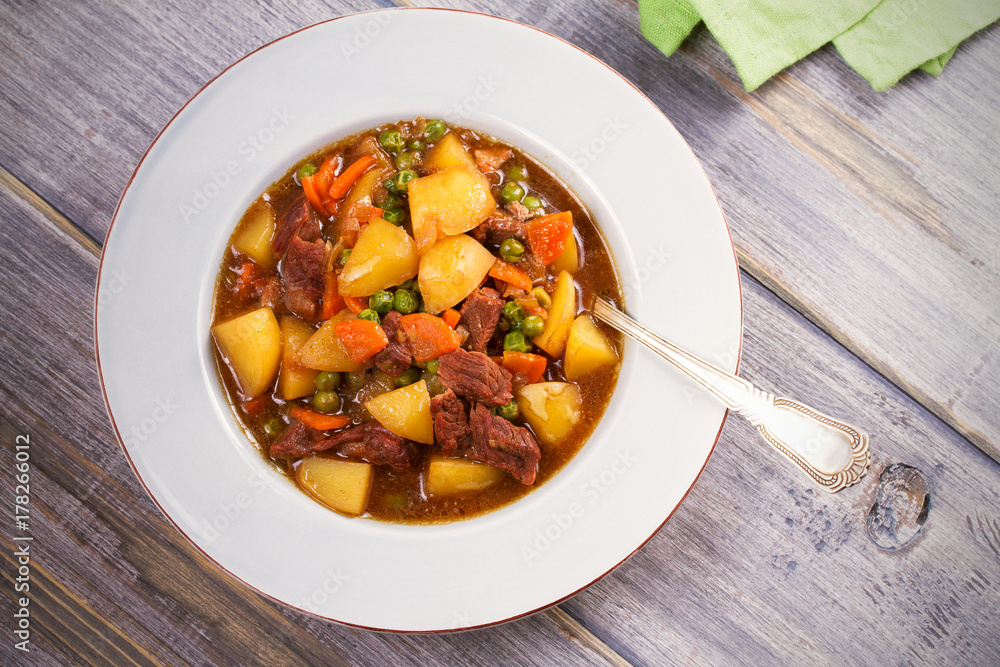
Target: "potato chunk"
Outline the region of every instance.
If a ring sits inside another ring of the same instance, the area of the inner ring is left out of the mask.
[[[571,276],[567,271],[561,271],[558,276],[555,289],[552,295],[552,305],[549,310],[543,333],[533,339],[533,343],[554,357],[559,357],[563,352],[576,312],[576,288]]]
[[[430,172],[441,171],[449,167],[457,165],[465,165],[469,167],[475,167],[475,161],[456,133],[449,131],[428,151],[422,166]]]
[[[573,321],[567,341],[564,362],[564,369],[567,379],[574,381],[594,371],[604,367],[616,364],[618,360],[617,352],[600,329],[596,325],[588,314],[582,314]]]
[[[430,459],[426,481],[426,489],[428,494],[432,496],[440,496],[453,495],[460,492],[479,491],[493,485],[501,479],[504,474],[502,470],[466,459],[453,459],[445,458],[439,455],[433,455]]]
[[[352,361],[334,328],[334,324],[356,317],[351,311],[346,308],[323,324],[306,342],[298,352],[298,363],[308,368],[322,371],[357,372],[364,369],[364,365]]]
[[[550,270],[556,274],[564,270],[571,274],[575,274],[580,268],[578,245],[576,239],[575,234],[571,232],[567,238],[564,250],[549,266]]]
[[[419,285],[426,311],[433,314],[455,305],[464,299],[477,288],[492,267],[496,259],[490,252],[479,243],[467,235],[461,234],[440,239],[421,257],[419,267]]]
[[[377,396],[365,402],[365,406],[375,419],[395,434],[413,441],[432,445],[434,441],[433,419],[430,410],[430,398],[425,381],[421,381]]]
[[[270,307],[264,307],[212,327],[211,332],[223,358],[233,371],[242,394],[248,398],[258,396],[270,387],[278,373],[282,350],[282,332]]]
[[[365,297],[391,286],[397,285],[417,275],[420,260],[414,240],[403,229],[378,217],[368,225],[359,237],[338,279],[338,291],[342,296]]]
[[[272,239],[275,228],[275,215],[271,206],[265,202],[257,201],[248,212],[249,220],[234,240],[234,246],[236,250],[248,256],[258,264],[269,269],[274,268],[276,259],[272,246]]]
[[[299,484],[306,492],[330,508],[349,515],[359,515],[366,510],[372,479],[372,466],[367,463],[342,460],[317,456],[310,456],[303,459],[298,467],[296,476]]]
[[[439,172],[412,180],[408,185],[408,193],[411,220],[418,252],[422,254],[428,250],[438,238],[463,233],[479,225],[496,209],[496,202],[492,195],[489,181],[478,169],[465,165],[454,165]]]
[[[312,394],[316,389],[315,382],[318,371],[303,366],[296,361],[296,356],[301,348],[314,332],[311,326],[293,315],[284,315],[280,320],[283,342],[283,351],[278,383],[279,391],[283,399],[289,400]]]
[[[560,444],[580,419],[581,399],[578,386],[572,383],[556,382],[543,382],[524,386],[515,394],[515,399],[522,414],[540,441],[545,445],[554,446]]]

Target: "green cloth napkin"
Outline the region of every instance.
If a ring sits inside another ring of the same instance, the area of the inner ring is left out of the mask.
[[[747,91],[753,90],[773,75],[827,43],[832,41],[846,62],[878,90],[885,90],[917,67],[938,76],[961,41],[1000,18],[1000,0],[736,0],[730,3],[719,0],[639,0],[640,26],[645,37],[667,55],[673,53],[699,22],[703,21],[732,59]]]

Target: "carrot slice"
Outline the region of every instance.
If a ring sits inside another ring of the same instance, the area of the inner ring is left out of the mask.
[[[362,297],[343,296],[342,298],[345,304],[354,314],[358,314],[369,307],[369,299]]]
[[[319,430],[329,430],[341,428],[350,423],[350,419],[344,415],[329,415],[313,411],[300,406],[293,406],[290,410],[290,415],[310,427]]]
[[[334,329],[353,363],[362,363],[386,347],[388,343],[387,335],[380,325],[370,320],[360,319],[354,319],[335,323]]]
[[[334,271],[327,271],[325,275],[324,284],[324,293],[321,316],[324,320],[328,319],[344,308],[345,302],[338,292],[337,275]]]
[[[453,329],[456,327],[461,317],[460,312],[452,308],[447,308],[442,314],[442,319]]]
[[[304,193],[310,202],[322,215],[327,216],[329,215],[318,188],[315,180],[316,174],[303,177],[301,180]]]
[[[515,383],[521,386],[538,382],[543,378],[547,364],[547,359],[540,355],[508,350],[504,350],[503,355],[502,366],[515,377]]]
[[[342,199],[361,175],[376,164],[376,160],[371,154],[367,154],[360,157],[333,180],[329,187],[328,192],[329,196],[334,199]]]
[[[458,348],[460,344],[459,337],[443,318],[426,313],[414,313],[401,317],[400,325],[408,337],[414,358],[418,362],[423,362],[437,358]]]
[[[536,260],[546,266],[561,255],[564,250],[573,226],[572,214],[569,210],[536,218],[525,223],[530,249]]]
[[[509,263],[498,257],[489,271],[488,275],[498,280],[506,282],[526,291],[531,289],[532,283],[530,276],[526,272],[514,265]]]
[[[336,176],[336,172],[341,163],[340,155],[331,155],[325,159],[319,168],[313,175],[314,182],[319,192],[324,194],[324,198]]]

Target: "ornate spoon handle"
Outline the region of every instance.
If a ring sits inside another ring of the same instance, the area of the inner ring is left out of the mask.
[[[865,474],[870,461],[868,435],[852,426],[818,412],[792,399],[780,398],[756,388],[746,380],[725,372],[679,348],[648,330],[601,298],[596,297],[592,311],[594,316],[646,346],[697,382],[726,405],[747,419],[773,447],[790,459],[828,492],[835,492],[855,483]]]

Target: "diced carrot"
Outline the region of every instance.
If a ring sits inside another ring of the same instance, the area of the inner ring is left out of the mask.
[[[241,266],[238,274],[237,289],[237,293],[244,294],[251,290],[256,274],[256,264],[250,260],[244,260]]]
[[[310,427],[319,430],[327,430],[338,429],[343,427],[350,423],[350,419],[344,415],[329,415],[321,413],[299,406],[293,406],[290,410],[290,415]]]
[[[341,164],[341,156],[336,154],[330,156],[325,159],[319,168],[312,176],[318,191],[323,194],[324,199],[328,196],[328,192],[332,183],[335,179],[337,170]]]
[[[365,319],[353,319],[335,323],[334,329],[353,363],[362,363],[383,349],[388,343],[387,335],[380,325],[373,321]]]
[[[302,185],[304,193],[314,208],[324,216],[330,215],[325,206],[319,190],[315,182],[316,174],[302,178]]]
[[[548,311],[541,307],[535,297],[526,295],[522,295],[520,296],[515,296],[514,301],[522,306],[526,315],[536,315],[540,317],[544,320],[547,319]]]
[[[369,307],[369,300],[365,298],[361,297],[344,296],[342,298],[345,304],[354,314],[358,314]]]
[[[360,157],[331,182],[328,192],[329,196],[334,199],[341,199],[346,196],[350,189],[360,176],[376,164],[376,160],[371,154],[367,154]]]
[[[567,240],[572,231],[573,223],[571,211],[565,211],[543,216],[530,220],[525,223],[530,249],[536,260],[546,266],[561,255],[565,248]]]
[[[488,275],[498,280],[504,281],[524,290],[530,290],[532,285],[531,278],[526,272],[514,265],[509,263],[498,257],[489,271]]]
[[[513,375],[515,384],[521,386],[538,382],[543,378],[547,364],[547,360],[543,355],[506,350],[503,353],[502,366]]]
[[[328,319],[337,313],[345,307],[345,300],[339,295],[337,281],[337,274],[331,270],[326,272],[324,283],[324,295],[322,305],[322,312],[321,316],[324,320]]]
[[[378,218],[381,218],[384,212],[382,208],[372,205],[369,212],[368,221],[370,222]]]
[[[266,394],[244,401],[242,405],[244,412],[252,416],[256,416],[259,411],[264,407],[270,397]]]
[[[418,362],[423,362],[437,358],[458,348],[460,344],[459,337],[443,318],[426,313],[414,313],[401,317],[400,325],[408,337],[414,358]]]
[[[459,312],[453,308],[447,308],[442,314],[442,318],[453,330],[457,325],[461,316]]]

